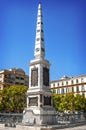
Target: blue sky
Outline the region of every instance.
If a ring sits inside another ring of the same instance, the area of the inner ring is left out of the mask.
[[[86,0],[0,0],[0,70],[2,69],[17,68],[22,68],[29,76],[29,64],[30,60],[34,59],[34,51],[35,39],[36,27],[37,13],[38,3],[41,2],[42,4],[43,19],[44,27],[45,46],[46,54],[46,59],[48,59],[49,60],[51,64],[50,73],[51,80],[55,80],[60,78],[64,75],[71,76],[75,76],[79,75],[86,74]]]

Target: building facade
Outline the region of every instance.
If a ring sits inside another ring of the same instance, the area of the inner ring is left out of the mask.
[[[79,94],[84,95],[86,98],[86,75],[80,75],[82,76],[70,77],[65,76],[58,80],[54,81],[53,81],[50,83],[51,89],[54,93],[59,94],[63,94],[63,95],[67,93],[74,93],[74,95]]]
[[[24,70],[23,70],[19,68],[20,69],[12,68],[11,69],[5,70],[0,70],[0,90],[3,90],[4,87],[8,87],[12,85],[21,85],[30,86],[28,85],[29,83],[29,76],[25,74]]]

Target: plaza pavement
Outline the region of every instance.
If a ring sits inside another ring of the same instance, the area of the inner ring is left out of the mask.
[[[69,128],[59,129],[59,128],[56,130],[86,130],[86,125],[82,125],[84,126],[80,126]],[[10,127],[6,127],[2,128],[4,127],[1,128],[0,126],[0,130],[22,130],[18,128],[19,129],[17,129]],[[31,129],[26,129],[29,130]]]
[[[70,128],[58,129],[59,130],[86,130],[86,125],[82,125],[84,126],[79,126]]]

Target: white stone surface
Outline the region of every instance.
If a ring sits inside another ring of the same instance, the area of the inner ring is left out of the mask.
[[[62,129],[58,128],[57,129],[55,125],[55,127],[51,126],[44,127],[42,126],[43,127],[35,126],[28,126],[16,125],[18,126],[13,128],[11,127],[4,127],[4,124],[0,124],[0,130],[52,130],[50,129],[54,130],[86,130],[86,125],[74,127],[66,128]],[[57,127],[58,127],[58,126],[57,125]],[[56,129],[54,129],[54,128],[55,128]]]

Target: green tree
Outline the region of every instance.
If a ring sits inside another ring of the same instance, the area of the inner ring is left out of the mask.
[[[86,112],[86,99],[83,95],[77,94],[75,97],[73,93],[69,93],[63,96],[54,94],[54,105],[56,110],[61,110],[62,111],[67,110],[72,111],[77,110],[78,111],[85,110]]]
[[[27,90],[27,87],[25,86],[21,86],[13,85],[15,86],[11,86],[8,88],[4,88],[2,91],[2,98],[1,102],[2,110],[9,112],[22,112],[26,104],[26,95],[25,94]]]
[[[62,96],[61,95],[53,94],[54,106],[56,110],[61,110],[59,108],[61,101]]]
[[[86,110],[86,99],[83,95],[77,94],[75,98],[75,109],[79,111],[82,110]]]
[[[62,101],[61,106],[64,107],[60,109],[66,110],[70,110],[70,111],[74,110],[75,98],[73,94],[74,93],[70,93],[66,94],[62,99]]]

